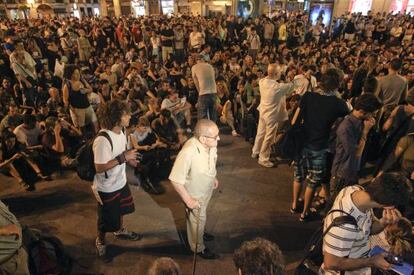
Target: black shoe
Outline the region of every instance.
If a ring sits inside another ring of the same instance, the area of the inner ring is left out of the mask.
[[[211,251],[207,248],[205,248],[204,251],[197,253],[197,255],[205,259],[217,259],[218,257],[218,255]]]
[[[212,241],[216,238],[212,235],[206,232],[205,232],[203,236],[203,240],[207,242]]]

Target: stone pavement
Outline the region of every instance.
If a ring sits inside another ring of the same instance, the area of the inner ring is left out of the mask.
[[[74,172],[65,172],[59,179],[49,182],[41,182],[36,185],[38,191],[26,192],[10,178],[0,176],[2,188],[0,199],[8,205],[22,223],[43,230],[60,238],[71,256],[75,259],[73,274],[145,274],[152,261],[158,257],[168,256],[179,262],[184,274],[191,274],[192,266],[192,256],[187,254],[181,245],[179,235],[184,233],[185,225],[183,204],[168,182],[163,182],[167,192],[159,196],[153,196],[136,187],[131,187],[136,207],[135,213],[125,217],[126,228],[145,234],[141,241],[131,242],[114,240],[112,236],[108,237],[109,250],[114,259],[110,264],[101,263],[95,256],[96,212],[96,202],[90,190],[90,184],[79,180]],[[305,224],[298,222],[298,216],[290,214],[292,169],[285,164],[272,168],[262,168],[250,156],[250,145],[241,138],[234,138],[230,136],[223,136],[218,151],[218,176],[220,187],[211,200],[207,216],[207,231],[215,235],[216,239],[209,246],[221,255],[220,259],[211,261],[197,258],[197,275],[237,274],[232,261],[232,253],[242,242],[259,236],[267,238],[279,244],[285,256],[287,266],[290,272],[303,253],[303,247],[319,222]]]

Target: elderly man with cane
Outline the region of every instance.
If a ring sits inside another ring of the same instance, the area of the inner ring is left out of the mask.
[[[175,189],[185,204],[186,208],[187,235],[189,244],[192,251],[204,259],[214,259],[218,257],[217,255],[204,246],[204,241],[212,241],[215,237],[204,232],[206,221],[206,210],[214,189],[218,187],[219,183],[216,177],[217,143],[219,139],[219,130],[217,126],[213,121],[205,119],[200,119],[196,125],[194,131],[194,136],[187,141],[177,157],[169,177]]]

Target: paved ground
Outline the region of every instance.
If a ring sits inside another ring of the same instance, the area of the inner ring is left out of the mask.
[[[24,191],[9,178],[1,176],[2,189],[0,199],[10,206],[22,223],[40,229],[57,236],[63,241],[69,254],[75,259],[73,274],[144,274],[153,260],[158,257],[169,256],[176,260],[183,269],[184,274],[191,274],[192,256],[186,254],[181,245],[178,232],[182,232],[185,227],[183,205],[168,182],[162,183],[168,192],[159,196],[152,196],[135,187],[131,187],[137,212],[126,217],[125,222],[128,228],[144,233],[144,239],[137,242],[114,241],[112,237],[108,238],[109,248],[114,258],[113,262],[105,265],[96,259],[94,246],[96,222],[96,204],[88,183],[80,181],[74,173],[66,172],[59,180],[37,183],[37,191],[29,193]],[[250,145],[241,138],[235,138],[224,136],[218,151],[219,158],[218,177],[222,186],[214,195],[209,206],[207,222],[207,231],[215,235],[217,239],[209,246],[222,255],[220,259],[212,261],[198,259],[197,274],[237,274],[232,262],[232,253],[244,241],[259,236],[267,238],[278,243],[284,254],[289,271],[301,256],[304,245],[319,222],[305,224],[298,222],[298,217],[289,213],[291,190],[292,169],[285,164],[271,169],[262,168],[250,156]]]

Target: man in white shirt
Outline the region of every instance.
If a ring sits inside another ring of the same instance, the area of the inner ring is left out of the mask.
[[[198,119],[207,118],[216,122],[217,118],[216,101],[217,95],[217,91],[215,77],[215,72],[213,66],[205,61],[202,55],[197,55],[197,63],[191,68],[193,81],[199,94],[197,105]]]
[[[295,93],[300,95],[302,96],[305,92],[312,91],[316,88],[317,84],[317,82],[316,78],[312,75],[312,71],[311,67],[307,65],[303,65],[301,69],[301,74],[295,76],[294,79],[296,82],[298,86],[295,90]]]
[[[35,146],[40,144],[40,137],[42,133],[41,129],[36,121],[36,117],[34,115],[30,114],[25,114],[23,117],[23,124],[20,125],[15,128],[13,132],[15,134],[18,141],[28,147]]]
[[[172,92],[162,101],[161,105],[161,109],[166,109],[170,111],[179,126],[180,126],[182,121],[185,119],[186,124],[187,128],[187,131],[192,131],[190,130],[191,124],[191,106],[192,105],[187,102],[185,97],[181,98],[180,98],[176,92]]]
[[[93,146],[93,150],[96,173],[92,188],[98,202],[98,235],[96,240],[97,256],[105,262],[111,261],[106,252],[105,236],[107,232],[114,232],[115,238],[127,240],[140,240],[142,235],[129,231],[123,227],[123,216],[131,213],[135,211],[133,199],[126,181],[126,174],[125,170],[127,161],[130,166],[136,167],[138,163],[136,159],[136,149],[127,150],[127,139],[122,129],[128,126],[131,115],[127,103],[119,100],[114,100],[107,103],[103,108],[99,118],[101,125],[103,129],[94,140]]]
[[[252,151],[252,158],[256,158],[259,157],[258,163],[263,166],[269,168],[274,166],[274,163],[270,161],[271,146],[275,139],[278,125],[278,123],[287,120],[288,116],[286,108],[286,101],[285,96],[294,91],[295,86],[293,83],[283,84],[278,82],[279,71],[277,69],[277,65],[273,63],[268,66],[268,76],[259,81],[259,87],[261,99],[258,108],[260,117],[254,145]]]
[[[395,173],[385,173],[376,178],[370,183],[364,187],[357,185],[346,187],[338,194],[331,210],[328,214],[324,221],[324,230],[325,232],[334,219],[347,214],[353,217],[357,221],[357,226],[349,224],[331,227],[323,240],[323,248],[324,260],[320,270],[319,274],[336,275],[342,274],[349,275],[371,275],[371,267],[384,270],[391,268],[391,264],[385,260],[383,254],[376,255],[372,257],[368,257],[370,249],[369,240],[369,236],[381,233],[387,225],[396,224],[401,217],[401,213],[394,207],[406,205],[409,201],[412,190],[411,182],[401,174]],[[382,218],[378,219],[374,216],[372,210],[375,208],[383,208]]]

